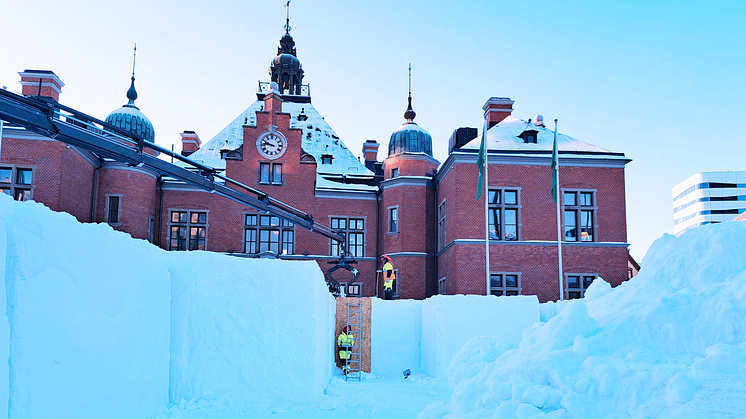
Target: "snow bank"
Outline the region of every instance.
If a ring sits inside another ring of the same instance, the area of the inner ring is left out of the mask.
[[[493,296],[456,295],[454,296],[435,296],[422,301],[422,368],[424,373],[433,377],[446,377],[448,366],[455,353],[471,338],[479,336],[498,336],[506,341],[516,344],[521,340],[523,330],[539,321],[539,300],[534,296],[497,297]]]
[[[638,276],[614,289],[599,279],[588,290],[586,299],[569,301],[554,317],[545,309],[541,315],[552,318],[525,331],[523,339],[515,349],[496,341],[492,345],[504,345],[494,350],[471,351],[483,354],[470,359],[457,355],[449,369],[449,377],[453,376],[454,392],[449,402],[432,404],[420,414],[420,418],[490,417],[495,418],[557,418],[654,417],[678,418],[741,417],[746,403],[746,254],[746,222],[709,225],[690,230],[678,238],[667,235],[655,242],[643,261],[644,268]],[[469,345],[479,349],[480,342],[472,341]]]
[[[276,403],[288,400],[303,402],[322,395],[332,376],[335,304],[334,298],[328,291],[318,264],[311,262],[235,258],[207,252],[175,252],[169,254],[169,269],[172,274],[171,384],[170,397],[172,401],[228,398],[241,403]]]
[[[154,252],[151,244],[114,231],[107,225],[81,225],[69,214],[52,212],[42,205],[32,202],[19,203],[0,193],[1,240],[5,245],[5,287],[7,291],[7,314],[10,327],[10,344],[9,375],[0,376],[2,381],[9,377],[9,417],[38,418],[72,418],[91,417],[124,418],[142,417],[168,402],[169,328],[169,274],[165,267],[164,252]]]

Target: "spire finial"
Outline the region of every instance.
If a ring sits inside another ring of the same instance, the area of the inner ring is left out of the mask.
[[[417,114],[413,111],[412,107],[411,86],[411,63],[409,63],[409,90],[408,103],[408,107],[404,115],[404,116],[407,121],[407,123],[414,123],[413,120]]]
[[[129,101],[126,106],[133,107],[137,108],[134,103],[138,96],[134,84],[135,79],[134,72],[135,74],[136,51],[136,42],[134,46],[133,61],[133,68],[131,80],[131,85],[126,95]]]
[[[291,29],[290,25],[289,24],[289,5],[291,0],[287,0],[284,7],[286,8],[286,22],[285,26],[286,34],[289,34],[289,32]]]

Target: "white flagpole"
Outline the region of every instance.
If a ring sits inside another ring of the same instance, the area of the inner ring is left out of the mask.
[[[490,288],[490,274],[489,251],[489,220],[488,203],[489,199],[488,180],[488,158],[487,160],[488,153],[487,141],[486,134],[487,126],[486,122],[483,128],[484,132],[483,133],[485,145],[484,150],[484,188],[485,196],[484,194],[485,202],[485,229],[486,233],[485,242],[485,253],[486,275],[486,295],[491,295]]]
[[[556,173],[556,191],[557,197],[556,201],[557,207],[557,220],[558,242],[558,263],[560,295],[560,300],[564,300],[563,276],[562,261],[562,234],[560,204],[561,199],[559,177],[559,155],[557,152],[557,166],[555,171]],[[555,119],[555,141],[556,143],[557,123],[557,119]]]

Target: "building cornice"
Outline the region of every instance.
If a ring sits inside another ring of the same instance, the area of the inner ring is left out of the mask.
[[[148,168],[144,167],[131,166],[121,162],[106,160],[100,168],[100,170],[117,170],[130,171],[147,175],[153,177],[154,179],[158,179],[160,175],[156,172]]]
[[[506,245],[507,246],[540,246],[557,247],[557,241],[529,240],[519,241],[490,240],[490,246]],[[562,241],[562,247],[615,247],[628,248],[630,243],[618,242],[568,242]],[[456,239],[447,245],[436,254],[441,255],[452,247],[459,245],[480,245],[484,246],[486,240],[482,239]]]
[[[315,188],[315,197],[319,198],[338,199],[370,200],[377,200],[377,191],[364,191],[344,189],[325,189]]]
[[[421,187],[424,186],[430,188],[434,188],[434,184],[431,177],[421,176],[401,176],[389,179],[388,179],[381,182],[380,185],[381,190],[385,190],[391,188],[405,186],[417,186]]]

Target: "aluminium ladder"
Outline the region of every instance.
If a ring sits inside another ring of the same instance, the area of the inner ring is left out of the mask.
[[[349,348],[350,358],[345,360],[345,365],[347,373],[345,376],[345,381],[352,379],[362,380],[362,324],[362,308],[361,299],[355,299],[359,302],[356,304],[347,301],[347,319],[346,324],[349,328],[347,333],[352,334],[354,341],[354,345]]]

